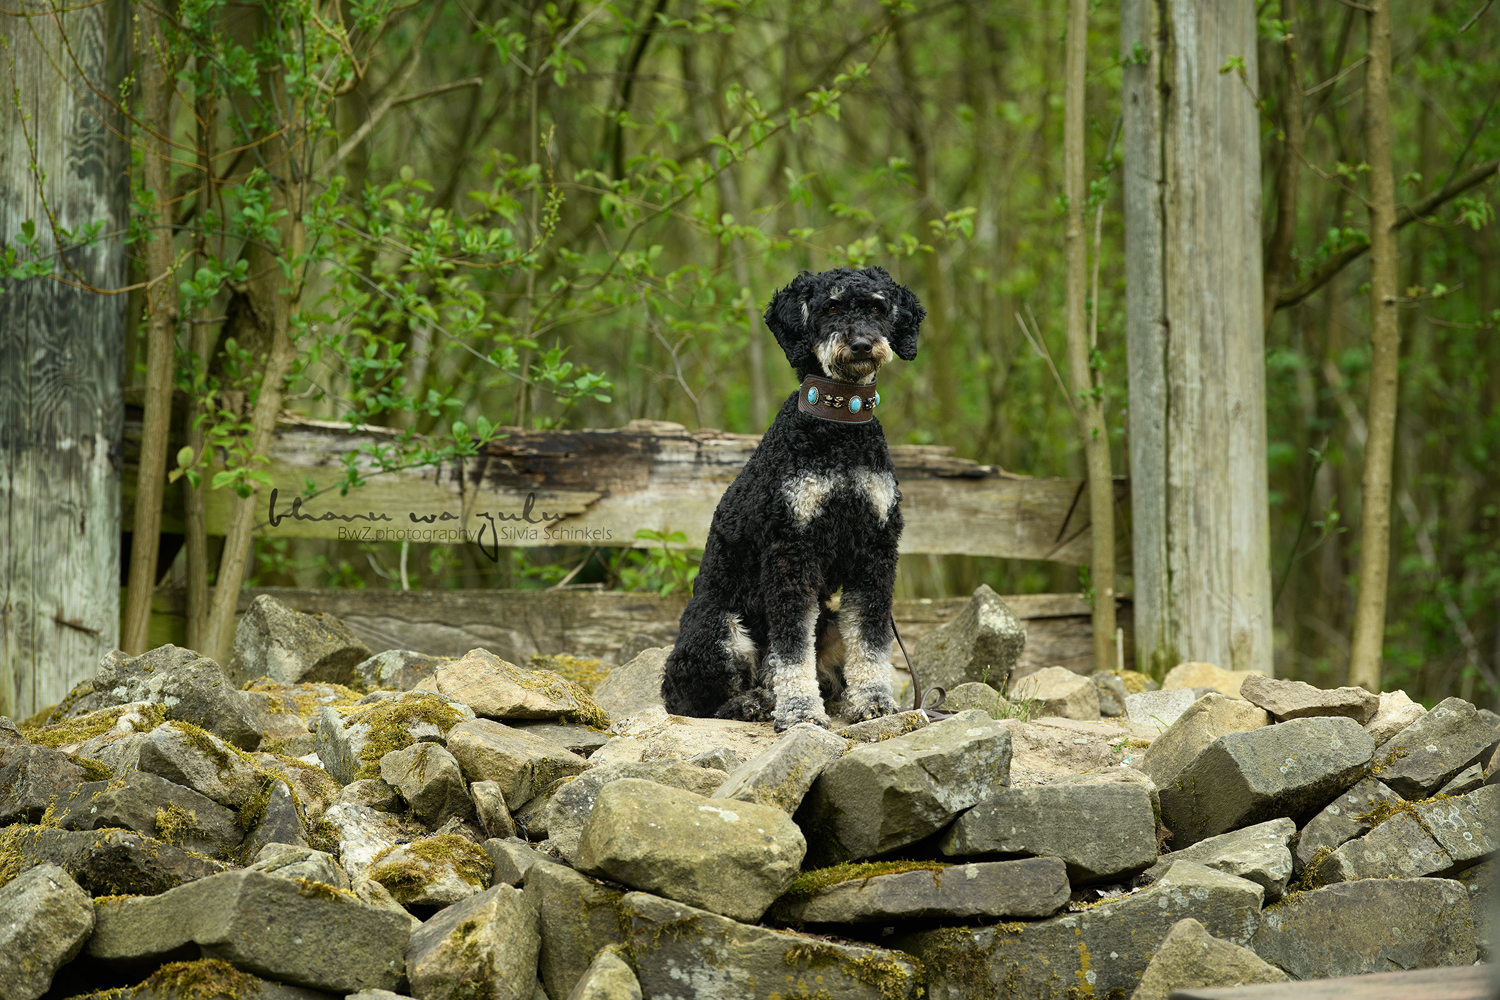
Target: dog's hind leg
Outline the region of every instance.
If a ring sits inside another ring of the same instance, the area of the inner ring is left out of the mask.
[[[663,707],[671,714],[707,718],[718,716],[724,706],[753,685],[755,648],[739,623],[738,617],[718,609],[691,604],[683,616],[678,639],[666,662],[662,682]]]
[[[851,722],[858,722],[892,714],[899,710],[892,694],[890,652],[892,637],[890,589],[853,591],[846,587],[840,605],[839,626],[844,648],[843,672],[847,687],[845,702]],[[881,592],[887,596],[881,601]]]

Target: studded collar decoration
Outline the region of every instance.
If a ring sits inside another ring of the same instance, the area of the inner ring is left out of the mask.
[[[823,419],[841,422],[861,423],[873,420],[881,398],[874,383],[863,385],[808,375],[799,387],[798,406],[800,411]]]

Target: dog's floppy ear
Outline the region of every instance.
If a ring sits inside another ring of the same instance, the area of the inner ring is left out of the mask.
[[[915,295],[904,286],[896,284],[883,267],[872,266],[865,269],[865,273],[880,280],[885,287],[883,290],[891,304],[893,311],[893,350],[902,360],[911,361],[916,357],[918,330],[927,313]]]
[[[773,296],[763,316],[763,321],[775,336],[793,368],[801,371],[811,361],[811,351],[808,344],[808,309],[815,276],[804,270],[790,283]]]

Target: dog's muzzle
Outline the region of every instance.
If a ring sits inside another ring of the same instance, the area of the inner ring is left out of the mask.
[[[841,422],[861,423],[873,420],[881,398],[875,384],[861,385],[808,375],[799,388],[798,407],[800,411],[823,419]]]

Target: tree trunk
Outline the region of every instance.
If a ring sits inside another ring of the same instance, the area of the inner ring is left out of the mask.
[[[150,610],[155,587],[162,503],[164,494],[176,346],[177,282],[169,273],[174,267],[173,224],[176,215],[171,178],[172,151],[168,139],[172,134],[176,95],[175,67],[164,61],[168,48],[162,18],[149,4],[137,10],[138,40],[143,67],[144,187],[153,197],[154,218],[145,252],[148,280],[160,279],[147,290],[147,365],[144,413],[126,606],[122,626],[122,648],[136,656],[149,649]]]
[[[1092,548],[1090,566],[1093,589],[1093,638],[1095,669],[1108,670],[1115,666],[1114,503],[1108,438],[1089,362],[1089,343],[1085,302],[1088,286],[1084,217],[1087,194],[1085,174],[1085,103],[1088,0],[1069,0],[1066,44],[1064,144],[1064,187],[1068,205],[1065,235],[1066,275],[1065,315],[1068,363],[1079,427],[1084,442],[1089,486]]]
[[[1231,57],[1243,58],[1250,88],[1257,87],[1255,8],[1228,0],[1206,2],[1125,0],[1122,11],[1123,91],[1128,355],[1131,406],[1129,418],[1137,663],[1157,674],[1184,660],[1210,661],[1226,668],[1273,672],[1265,424],[1258,128],[1256,107],[1238,76],[1218,72]]]
[[[1276,184],[1277,210],[1276,225],[1267,250],[1263,298],[1263,321],[1266,332],[1270,329],[1281,289],[1293,272],[1293,257],[1298,209],[1299,156],[1304,146],[1304,131],[1299,53],[1299,28],[1295,0],[1281,0],[1281,13],[1287,27],[1287,38],[1284,45],[1286,63],[1283,118],[1284,140]]]
[[[1371,341],[1373,346],[1366,420],[1368,431],[1365,454],[1358,582],[1350,658],[1350,683],[1379,692],[1388,577],[1391,485],[1397,406],[1400,334],[1397,303],[1398,259],[1389,100],[1392,22],[1389,0],[1382,0],[1367,16],[1369,45],[1364,98],[1365,157],[1370,166]]]
[[[45,278],[0,282],[0,716],[22,718],[60,700],[75,683],[92,675],[101,656],[116,645],[119,633],[120,481],[123,417],[120,383],[127,295],[104,296]],[[34,220],[41,254],[56,251],[49,209],[60,228],[103,222],[99,243],[66,251],[67,279],[115,289],[126,284],[123,233],[128,207],[128,151],[117,135],[122,121],[85,81],[86,76],[103,94],[117,94],[128,63],[129,9],[118,0],[23,19],[4,17],[11,66],[0,114],[0,246],[9,245],[26,220]],[[47,180],[41,193],[33,174],[32,148]],[[6,13],[21,11],[17,0],[0,0]],[[61,41],[65,29],[73,56]]]

